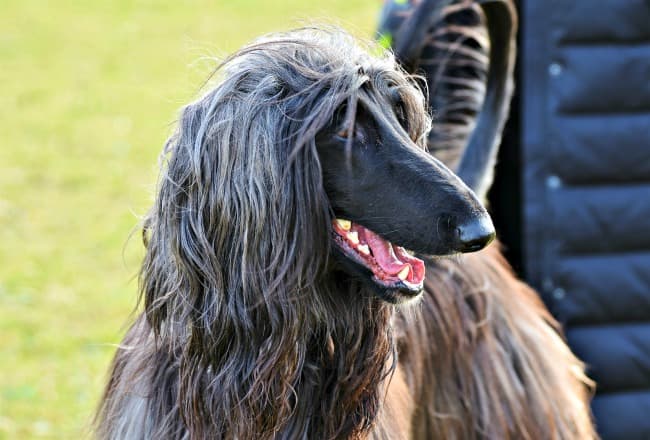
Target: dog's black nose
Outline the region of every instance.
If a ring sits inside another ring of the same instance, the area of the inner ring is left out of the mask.
[[[495,230],[493,224],[489,215],[481,215],[475,219],[458,226],[457,225],[458,241],[458,251],[463,252],[474,252],[482,249],[490,243],[496,236]]]

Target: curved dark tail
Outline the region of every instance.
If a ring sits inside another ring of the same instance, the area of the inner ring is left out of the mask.
[[[398,60],[405,70],[412,72],[417,69],[420,55],[426,39],[426,34],[440,16],[443,8],[453,2],[449,0],[422,0],[416,7],[400,27],[398,32],[395,36],[393,50]]]
[[[490,51],[485,97],[473,131],[462,156],[456,172],[464,181],[480,198],[484,198],[491,185],[496,158],[503,128],[508,115],[510,100],[513,89],[513,75],[516,46],[515,40],[516,28],[516,12],[511,0],[474,0],[482,8],[486,17]],[[440,17],[443,8],[451,4],[451,0],[422,0],[400,27],[399,31],[395,36],[393,49],[397,58],[406,70],[412,72],[418,68],[418,61],[429,30]]]

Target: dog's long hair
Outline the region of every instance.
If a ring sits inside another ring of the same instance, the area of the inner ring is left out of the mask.
[[[115,359],[114,372],[101,409],[100,436],[165,438],[187,431],[194,438],[301,438],[334,438],[359,434],[369,428],[379,406],[380,386],[391,368],[390,308],[377,300],[358,283],[341,283],[336,276],[327,276],[331,215],[324,191],[315,142],[316,133],[329,122],[338,106],[353,97],[364,69],[385,68],[390,61],[372,58],[343,33],[306,30],[255,43],[229,58],[224,64],[221,85],[183,109],[177,131],[166,144],[164,167],[155,204],[144,223],[146,253],[140,277],[145,316],[136,323]],[[126,421],[135,409],[147,413],[148,422],[137,426]],[[409,109],[409,117],[426,125],[424,108]]]
[[[532,289],[517,279],[495,244],[480,252],[465,255],[460,259],[439,259],[428,263],[424,297],[417,310],[402,310],[397,313],[396,332],[400,363],[413,397],[411,437],[421,439],[591,439],[596,437],[590,415],[589,404],[593,382],[585,376],[583,364],[574,356],[562,338],[559,324],[555,321]]]
[[[239,439],[304,438],[359,438],[371,433],[378,438],[430,437],[461,438],[587,438],[592,435],[581,366],[562,341],[545,309],[528,289],[516,281],[502,260],[488,251],[466,259],[429,260],[426,291],[420,303],[399,311],[376,297],[364,283],[340,271],[330,257],[331,208],[325,192],[315,138],[345,103],[353,109],[359,84],[373,74],[389,75],[392,82],[408,92],[402,106],[411,136],[424,146],[429,121],[418,93],[390,56],[374,58],[341,31],[307,29],[264,39],[237,52],[222,65],[220,85],[182,110],[177,130],[164,148],[164,162],[156,202],[145,220],[143,231],[146,253],[139,280],[144,311],[129,330],[113,362],[110,378],[97,415],[97,435],[102,438],[235,438]]]

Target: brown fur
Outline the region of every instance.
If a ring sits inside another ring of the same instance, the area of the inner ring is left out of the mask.
[[[420,303],[397,312],[395,330],[399,353],[399,368],[406,377],[416,408],[413,412],[411,437],[423,439],[434,438],[457,439],[489,438],[498,439],[586,439],[595,437],[589,413],[590,381],[583,375],[583,365],[570,351],[560,336],[558,324],[550,315],[533,290],[515,278],[495,244],[483,251],[450,259],[437,259],[428,263],[424,297]]]

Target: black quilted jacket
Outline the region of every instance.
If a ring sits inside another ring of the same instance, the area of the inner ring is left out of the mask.
[[[599,387],[592,406],[599,431],[604,439],[650,439],[650,0],[526,0],[520,9],[522,32],[519,109],[521,120],[519,134],[523,188],[521,205],[523,240],[523,260],[528,280],[539,289],[552,312],[565,326],[569,343],[578,356],[588,364],[588,371]]]
[[[492,199],[495,222],[520,272],[541,294],[551,311],[565,326],[568,341],[577,355],[587,363],[590,376],[597,382],[597,392],[592,405],[598,430],[604,439],[650,439],[650,0],[523,0],[519,2],[520,28],[517,93],[501,153]],[[386,3],[380,29],[390,31],[414,3],[393,0]],[[431,96],[434,107],[446,105],[437,96]],[[472,105],[462,111],[472,117]],[[473,16],[471,11],[465,11],[464,18]],[[480,68],[474,79],[481,79]]]

